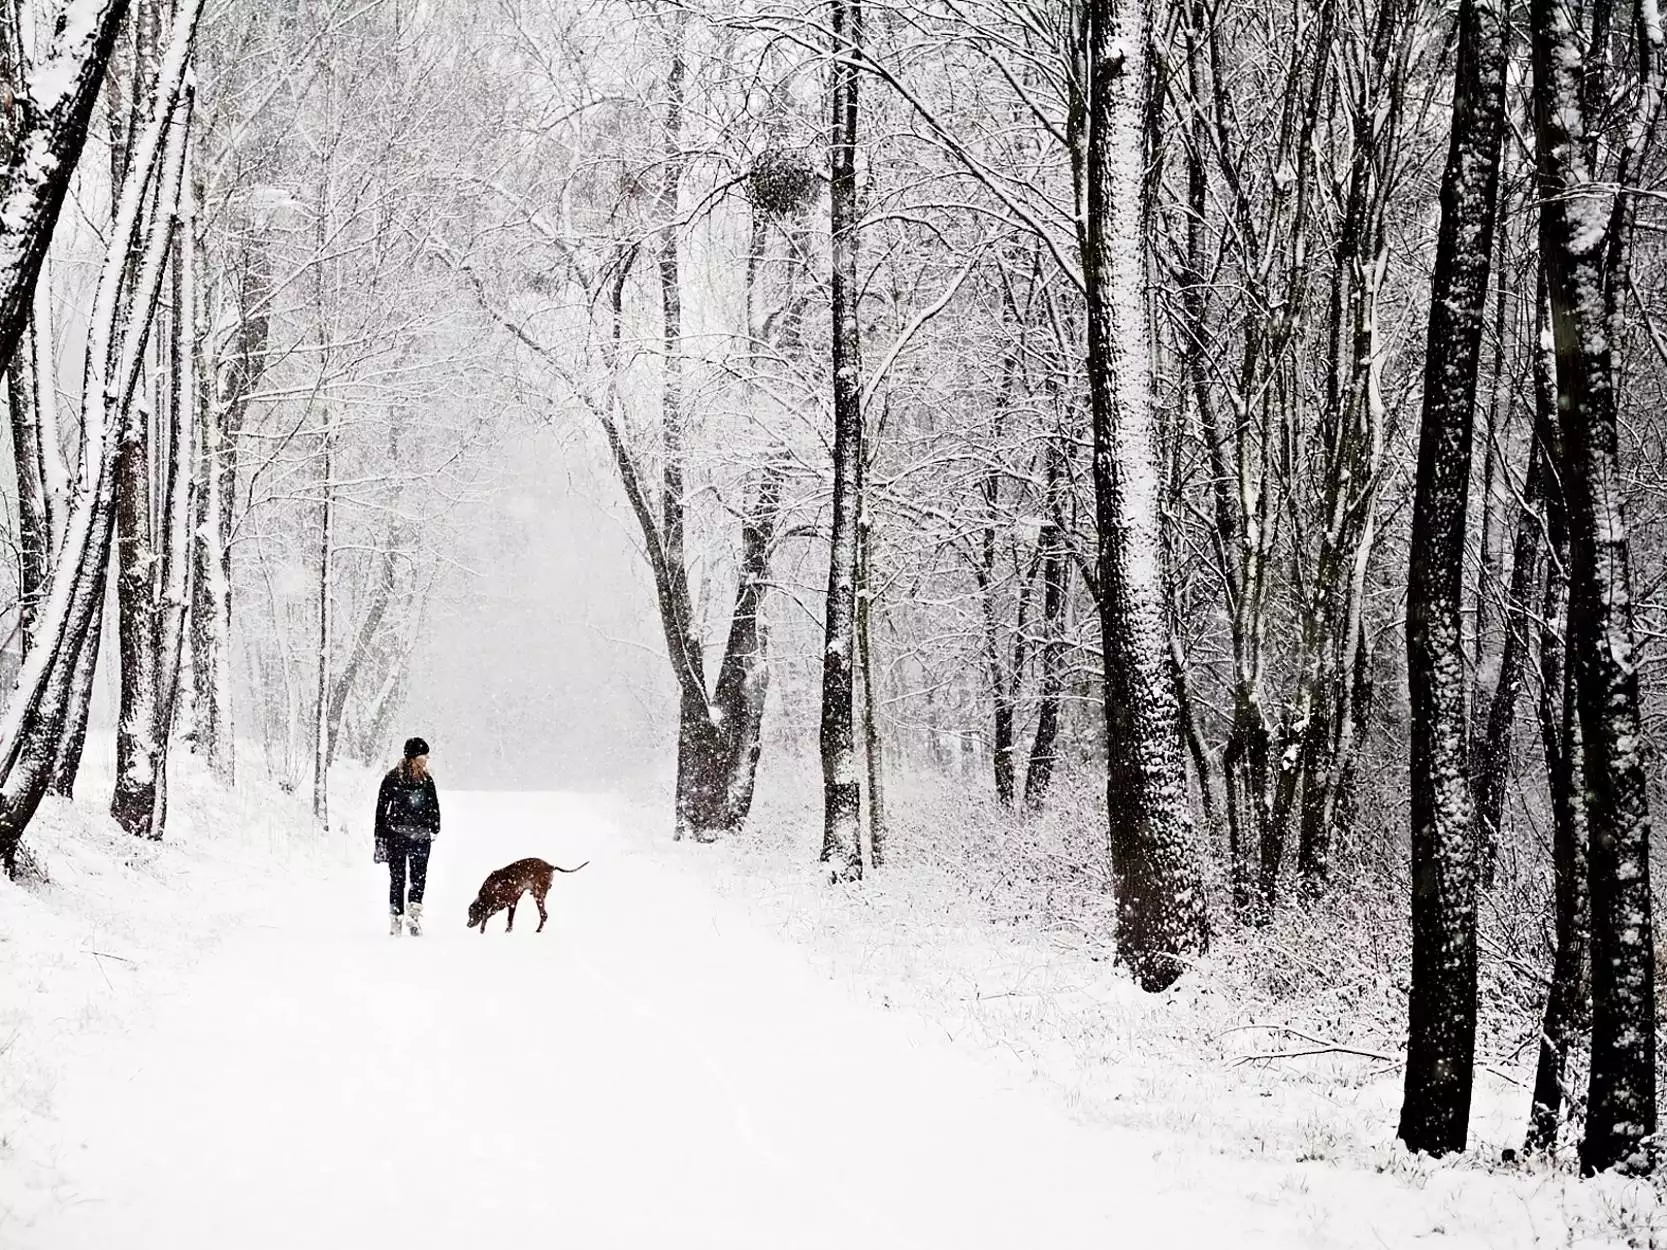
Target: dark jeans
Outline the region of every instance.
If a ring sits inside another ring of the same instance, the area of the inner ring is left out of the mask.
[[[388,865],[390,880],[390,908],[393,913],[403,914],[406,906],[407,862],[409,858],[409,904],[418,905],[423,901],[431,843],[393,835],[388,838]]]

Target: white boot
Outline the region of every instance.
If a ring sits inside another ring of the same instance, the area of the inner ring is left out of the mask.
[[[402,931],[401,924],[402,919],[399,912],[394,910],[390,910],[390,929],[389,931],[391,936],[400,936]]]
[[[407,919],[408,931],[411,936],[421,936],[422,932],[421,925],[423,907],[422,903],[413,903],[409,905]]]

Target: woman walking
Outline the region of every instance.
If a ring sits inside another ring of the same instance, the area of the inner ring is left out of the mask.
[[[440,811],[435,783],[427,768],[428,744],[418,736],[405,741],[402,762],[386,774],[379,789],[374,828],[376,862],[386,862],[389,870],[390,935],[400,935],[404,919],[412,936],[421,936],[422,905],[431,842],[440,832]]]

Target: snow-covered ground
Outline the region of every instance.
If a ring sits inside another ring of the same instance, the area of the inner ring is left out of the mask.
[[[202,788],[170,843],[141,847],[68,804],[49,810],[36,836],[57,884],[0,889],[0,1245],[18,1250],[265,1247],[435,1247],[548,1241],[569,1247],[1113,1247],[1593,1246],[1652,1243],[1639,1184],[1529,1175],[1246,1153],[1240,1105],[1210,1102],[1228,1082],[1200,1083],[1197,1056],[1148,1056],[1122,1096],[1144,1105],[1124,1122],[1061,1098],[1036,1055],[976,1044],[917,987],[956,977],[949,951],[922,945],[891,994],[772,913],[797,887],[736,895],[737,851],[675,845],[616,802],[574,795],[445,793],[447,831],[435,849],[424,938],[386,936],[382,876],[358,838],[308,836],[294,815]],[[515,933],[466,931],[465,906],[487,870],[530,853],[588,869],[556,880],[546,932],[523,909]],[[880,906],[835,902],[854,949],[876,950],[897,935]],[[1134,1028],[1120,993],[1107,993],[1108,1024]]]

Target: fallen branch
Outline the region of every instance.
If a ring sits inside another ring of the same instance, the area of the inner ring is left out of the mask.
[[[1401,1057],[1347,1045],[1316,1036],[1291,1026],[1267,1024],[1250,1024],[1227,1030],[1209,1040],[1213,1042],[1232,1033],[1253,1030],[1262,1030],[1285,1035],[1309,1044],[1309,1049],[1262,1053],[1242,1056],[1235,1060],[1233,1066],[1239,1066],[1245,1063],[1309,1057],[1326,1054],[1338,1054],[1369,1059],[1390,1064],[1402,1063]]]

